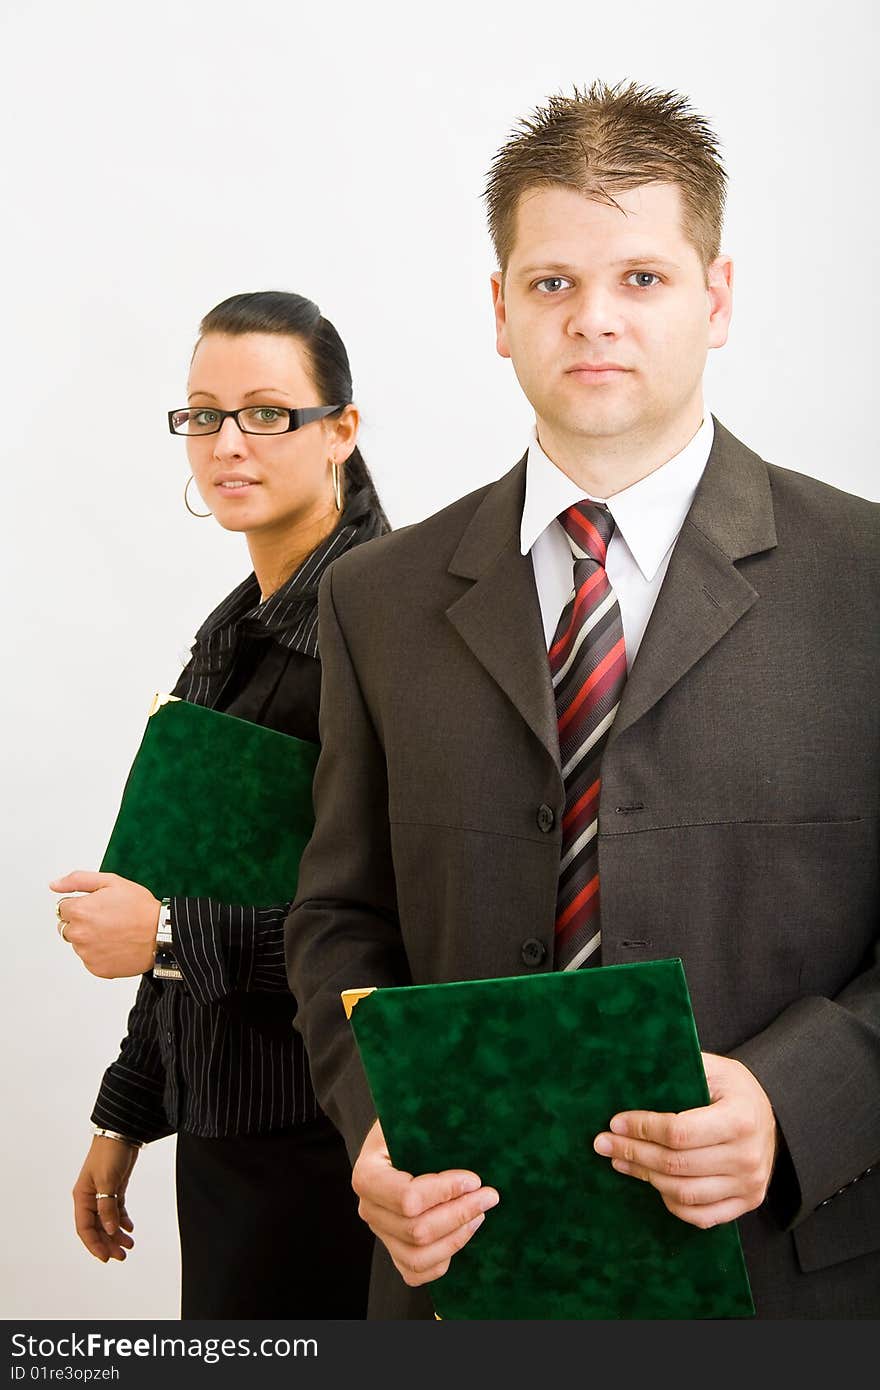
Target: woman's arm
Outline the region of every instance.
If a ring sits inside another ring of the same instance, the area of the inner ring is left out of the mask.
[[[91,1117],[94,1124],[141,1142],[146,1142],[172,1134],[175,1128],[168,1121],[164,1106],[165,1066],[160,1050],[157,1014],[160,986],[148,976],[144,976],[128,1018],[127,1033],[121,1044],[118,1057],[105,1072]]]
[[[171,901],[172,950],[183,976],[183,981],[197,1002],[206,1004],[218,1001],[235,991],[285,993],[289,991],[284,957],[284,924],[291,903],[261,908],[223,904],[213,899],[174,897]]]
[[[128,1019],[128,1029],[116,1061],[106,1070],[92,1114],[92,1121],[115,1137],[94,1137],[73,1189],[74,1217],[77,1234],[88,1251],[101,1261],[122,1260],[133,1246],[133,1224],[126,1208],[126,1190],[140,1144],[172,1133],[164,1108],[165,1067],[159,1050],[157,1012],[159,987],[145,975]]]
[[[171,948],[189,992],[202,1004],[213,1003],[236,991],[288,992],[284,955],[284,922],[291,903],[261,908],[225,904],[213,899],[175,896],[170,901]],[[63,934],[90,972],[102,979],[141,975],[153,968],[160,903],[147,889],[117,875],[77,871],[52,883],[55,892],[84,894],[62,903]]]

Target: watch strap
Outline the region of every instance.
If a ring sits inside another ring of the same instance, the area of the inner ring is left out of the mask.
[[[160,905],[156,940],[158,949],[171,947],[173,943],[173,925],[171,913],[171,898],[162,898]]]

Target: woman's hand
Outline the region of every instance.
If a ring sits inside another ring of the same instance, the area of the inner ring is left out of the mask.
[[[88,1251],[103,1263],[111,1259],[124,1261],[134,1242],[130,1234],[134,1227],[125,1207],[126,1186],[138,1154],[137,1149],[119,1140],[95,1136],[73,1190],[75,1224],[78,1235]]]
[[[76,871],[51,882],[49,886],[54,893],[82,893],[86,896],[65,898],[59,909],[63,925],[63,935],[92,974],[102,978],[113,978],[139,975],[151,969],[154,961],[160,902],[143,886],[114,874],[95,872]]]

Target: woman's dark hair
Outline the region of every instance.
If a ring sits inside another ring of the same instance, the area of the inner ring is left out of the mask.
[[[233,335],[264,333],[290,335],[300,340],[308,353],[315,383],[325,403],[348,404],[352,399],[352,377],[346,349],[334,325],[323,316],[315,303],[301,295],[279,291],[262,291],[235,295],[223,301],[206,314],[200,325],[200,337],[212,332]],[[344,505],[339,524],[357,524],[362,541],[391,530],[369,472],[359,449],[355,447],[342,472]]]

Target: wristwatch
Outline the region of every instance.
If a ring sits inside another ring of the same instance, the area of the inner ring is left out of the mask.
[[[182,981],[183,977],[175,958],[173,946],[173,930],[170,899],[164,897],[161,901],[156,940],[156,951],[153,969],[154,978]]]

